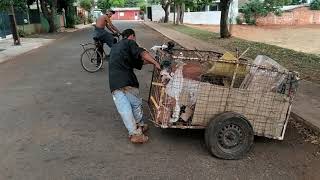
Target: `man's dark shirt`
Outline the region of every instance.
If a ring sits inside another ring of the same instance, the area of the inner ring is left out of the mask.
[[[140,70],[142,69],[144,62],[141,58],[141,53],[145,50],[137,45],[136,41],[126,39],[122,39],[119,43],[113,45],[113,47],[111,48],[109,64],[109,84],[111,92],[120,88],[128,86],[139,88],[139,83],[135,74],[134,73],[134,68]]]

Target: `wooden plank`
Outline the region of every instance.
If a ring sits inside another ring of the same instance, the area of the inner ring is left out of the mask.
[[[150,98],[156,108],[159,109],[160,106],[158,105],[154,97],[152,95]]]
[[[162,83],[152,82],[152,85],[164,87],[164,85]]]

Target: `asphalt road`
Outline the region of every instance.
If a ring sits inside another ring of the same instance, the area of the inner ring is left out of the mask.
[[[193,179],[197,180],[210,179],[318,179],[320,163],[319,146],[306,142],[304,137],[297,132],[304,127],[295,128],[293,123],[289,125],[284,141],[271,140],[266,138],[256,137],[253,151],[245,159],[234,161],[221,160],[210,156],[204,146],[203,131],[195,130],[164,130],[152,127],[149,133],[151,139],[149,143],[144,145],[134,145],[129,143],[126,130],[114,106],[108,87],[107,67],[102,71],[92,74],[86,72],[80,67],[79,56],[81,52],[80,43],[90,41],[90,28],[80,31],[67,34],[62,38],[49,45],[20,56],[9,62],[0,65],[0,180],[64,180],[147,179],[169,179],[178,180]],[[148,49],[155,44],[159,45],[168,40],[156,32],[138,23],[121,23],[116,25],[122,29],[130,27],[136,29],[138,43]],[[141,84],[141,90],[145,99],[148,93],[152,67],[148,66],[138,73]]]

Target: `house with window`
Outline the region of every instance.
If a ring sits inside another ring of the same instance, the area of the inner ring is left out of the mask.
[[[115,13],[112,17],[113,20],[141,20],[141,15],[140,17],[141,11],[139,7],[131,7],[129,8],[113,8],[111,9],[115,11]]]

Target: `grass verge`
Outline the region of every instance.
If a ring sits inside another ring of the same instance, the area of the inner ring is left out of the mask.
[[[241,52],[245,51],[249,46],[250,49],[245,56],[254,60],[257,55],[265,55],[270,57],[288,69],[299,72],[302,78],[320,84],[320,56],[296,51],[268,44],[250,41],[245,40],[233,37],[228,39],[221,39],[218,33],[215,33],[204,30],[194,29],[194,28],[182,25],[177,26],[170,24],[162,25],[175,30],[201,40],[220,46],[229,51],[234,52],[238,47]]]

